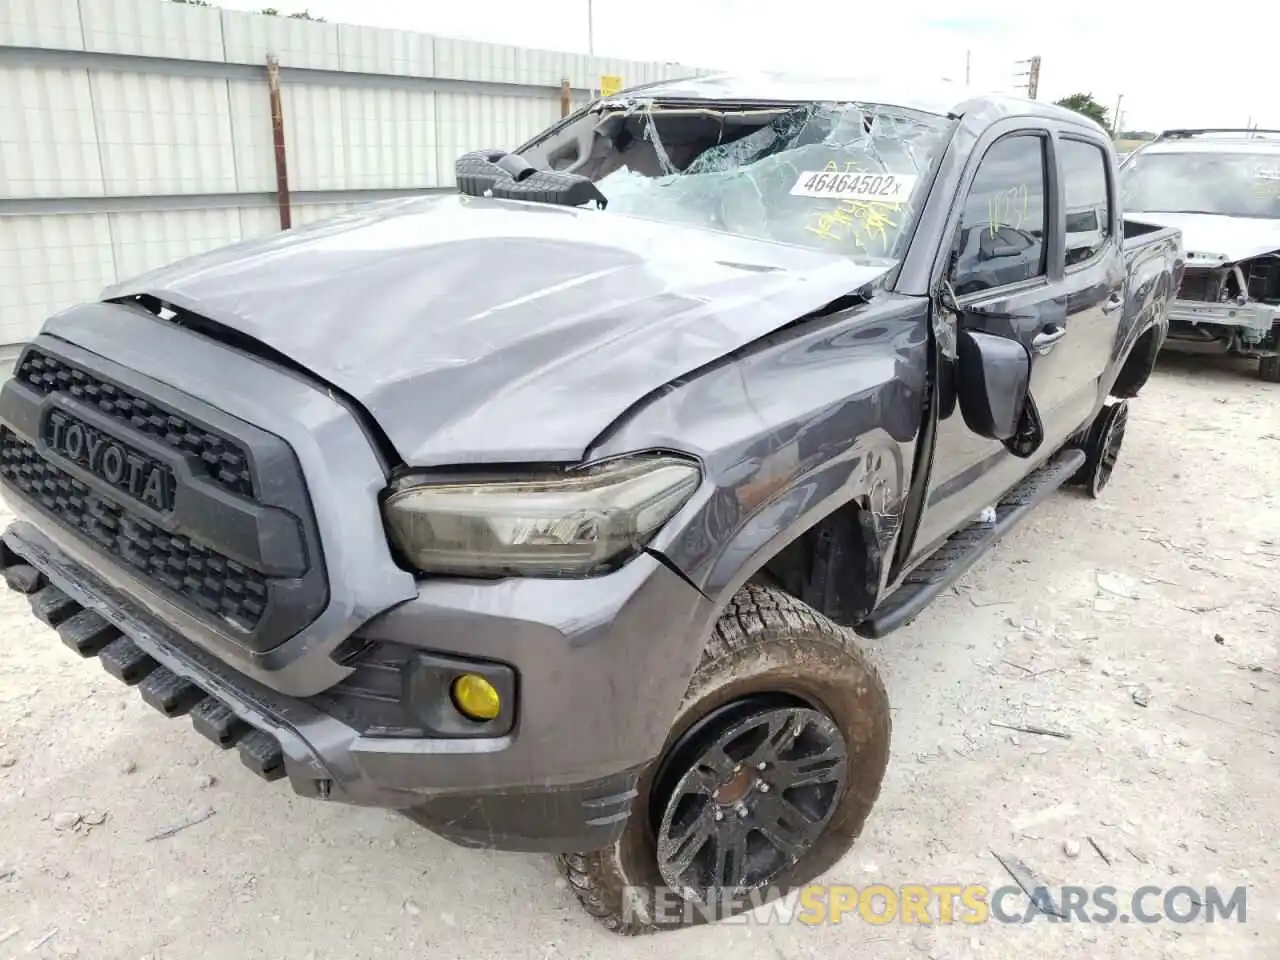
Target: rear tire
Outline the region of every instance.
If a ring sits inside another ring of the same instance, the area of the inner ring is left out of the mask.
[[[1280,383],[1280,355],[1260,358],[1258,369],[1258,378],[1266,382]]]
[[[878,674],[859,649],[852,634],[781,590],[752,583],[741,590],[716,623],[659,759],[643,774],[626,832],[611,849],[561,855],[557,863],[583,908],[613,933],[636,935],[721,919],[754,908],[814,879],[836,864],[856,840],[877,799],[889,756],[891,722],[888,698]],[[741,877],[733,888],[746,895],[724,904],[725,887],[704,881],[709,862],[717,875]],[[683,881],[696,866],[704,880],[700,885]],[[727,778],[711,771],[726,766]]]
[[[1096,416],[1089,430],[1084,443],[1086,461],[1068,483],[1082,487],[1091,498],[1099,498],[1110,479],[1116,465],[1123,442],[1128,420],[1128,401],[1123,399],[1107,403]]]

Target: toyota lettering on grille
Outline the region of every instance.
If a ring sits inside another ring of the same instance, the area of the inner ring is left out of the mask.
[[[116,489],[159,511],[166,512],[172,511],[174,478],[169,469],[95,428],[57,410],[51,412],[45,422],[44,439],[52,450]]]

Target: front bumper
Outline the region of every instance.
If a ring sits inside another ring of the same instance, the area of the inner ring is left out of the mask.
[[[426,584],[417,598],[377,618],[359,632],[362,642],[425,649],[474,657],[491,656],[500,645],[520,677],[515,729],[503,737],[463,739],[368,735],[350,718],[339,719],[315,705],[324,698],[291,698],[239,673],[183,637],[72,557],[31,523],[20,519],[5,531],[1,561],[8,586],[28,595],[34,613],[83,656],[97,656],[111,675],[140,689],[145,701],[169,717],[189,715],[196,730],[225,749],[237,748],[243,763],[265,780],[287,779],[297,794],[323,800],[397,809],[438,834],[465,846],[552,852],[598,849],[614,842],[627,824],[639,772],[660,748],[699,649],[685,638],[706,615],[705,602],[687,583],[648,556],[639,557],[594,592],[609,606],[623,595],[612,616],[580,605],[575,629],[559,629],[565,608],[550,596],[590,585],[590,581],[515,583],[503,591],[503,585]],[[540,608],[547,616],[539,623],[530,618]],[[476,602],[487,594],[495,603]]]
[[[285,778],[303,796],[402,810],[458,842],[512,849],[584,850],[606,845],[623,829],[637,773],[661,750],[713,617],[712,605],[689,582],[647,553],[605,576],[581,580],[418,580],[393,561],[378,505],[388,470],[355,411],[315,383],[131,306],[99,302],[51,318],[0,393],[0,489],[19,520],[5,534],[6,582],[31,594],[36,613],[170,715],[185,715],[267,779]],[[442,661],[500,664],[512,672],[514,723],[495,731],[443,729],[423,718],[421,689],[401,680],[428,655]],[[256,603],[260,626],[232,630],[225,617],[249,612],[265,581],[266,604]],[[170,495],[151,499],[134,484],[133,463]],[[302,538],[301,558],[280,553],[292,530]]]
[[[1280,315],[1275,306],[1262,303],[1247,303],[1242,305],[1231,303],[1215,303],[1176,299],[1171,306],[1169,316],[1171,323],[1225,328],[1224,333],[1231,330],[1248,330],[1266,334]]]

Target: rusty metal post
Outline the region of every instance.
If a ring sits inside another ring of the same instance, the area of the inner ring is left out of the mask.
[[[281,230],[291,229],[291,211],[287,169],[287,162],[282,103],[280,88],[278,59],[274,56],[267,56],[267,70],[272,122],[278,205]]]
[[[566,77],[562,79],[560,87],[560,109],[562,118],[566,117],[571,113],[572,107],[572,92],[570,79]]]

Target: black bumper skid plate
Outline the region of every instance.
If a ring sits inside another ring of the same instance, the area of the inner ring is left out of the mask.
[[[33,614],[39,620],[47,625],[55,628],[76,614],[81,608],[72,599],[56,586],[49,585],[29,596]]]
[[[168,717],[176,717],[184,715],[206,696],[205,692],[195,684],[164,667],[160,666],[151,672],[138,686],[143,701]]]
[[[58,633],[64,644],[82,657],[96,656],[108,645],[122,636],[120,632],[97,612],[90,610],[82,610],[61,623],[57,628]]]
[[[283,753],[277,739],[262,731],[253,728],[239,743],[238,748],[241,760],[249,769],[264,779],[270,781],[282,778],[285,774]]]
[[[212,697],[208,697],[195,705],[190,712],[192,724],[196,731],[223,749],[228,749],[236,745],[239,741],[251,729],[227,705]]]
[[[99,655],[103,668],[112,676],[130,686],[136,685],[159,666],[158,662],[134,643],[131,639],[123,636],[105,647]]]
[[[14,591],[27,595],[33,594],[41,588],[47,582],[42,574],[33,567],[22,563],[18,563],[7,566],[4,570],[4,578],[7,586]]]
[[[275,735],[247,724],[225,703],[204,691],[200,686],[163,665],[96,611],[86,609],[60,588],[50,583],[46,576],[0,542],[0,566],[7,587],[26,596],[36,618],[56,629],[63,643],[82,657],[97,656],[107,673],[129,686],[138,686],[143,700],[169,718],[190,714],[195,731],[224,749],[237,746],[243,764],[264,780],[273,781],[286,777],[283,751]]]

